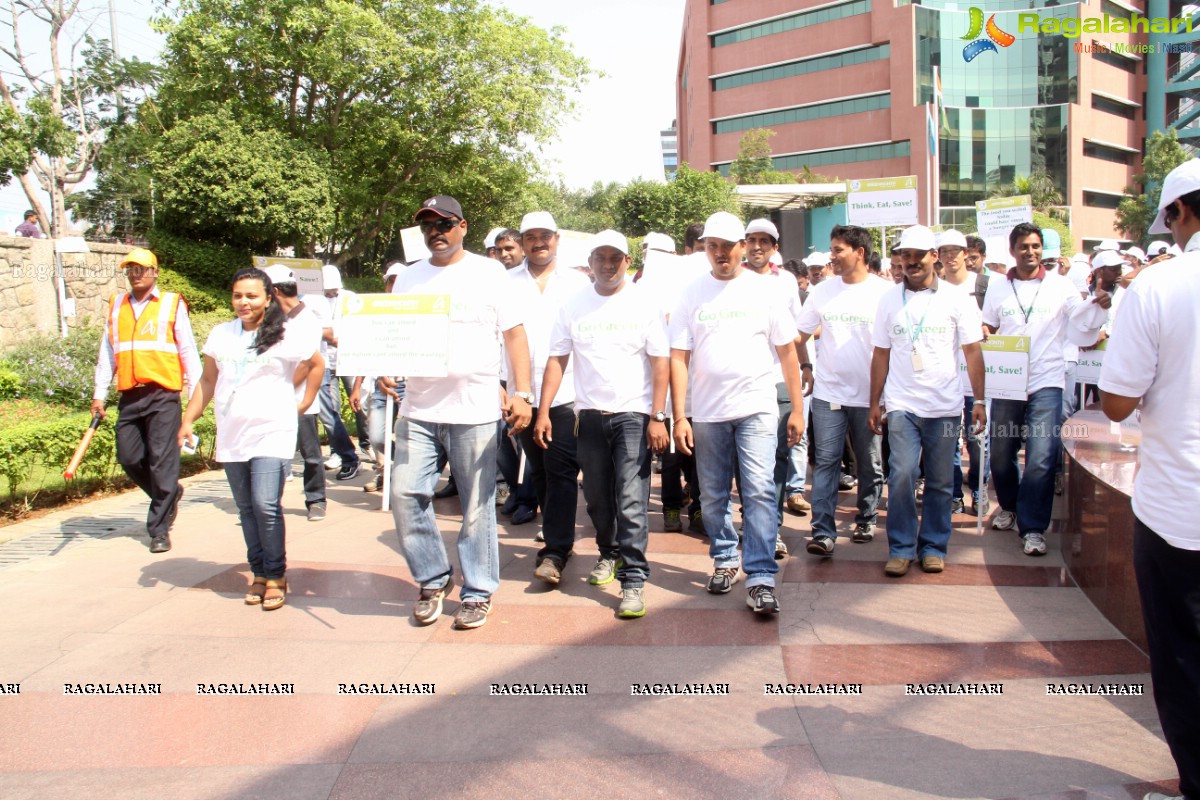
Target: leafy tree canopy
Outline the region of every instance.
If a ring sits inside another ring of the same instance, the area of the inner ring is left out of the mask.
[[[1165,132],[1156,130],[1147,141],[1141,172],[1133,176],[1134,183],[1126,187],[1125,193],[1132,196],[1123,198],[1117,208],[1114,229],[1121,232],[1124,237],[1140,245],[1147,244],[1149,229],[1156,215],[1161,195],[1161,186],[1169,172],[1192,157],[1179,142],[1174,129]]]
[[[739,208],[732,185],[717,173],[695,171],[685,164],[681,164],[674,180],[666,183],[647,181],[635,181],[620,192],[613,201],[613,213],[618,229],[629,236],[640,237],[651,231],[663,232],[669,235],[678,243],[683,242],[687,226],[696,222],[702,222],[714,212],[724,210],[738,212]]]

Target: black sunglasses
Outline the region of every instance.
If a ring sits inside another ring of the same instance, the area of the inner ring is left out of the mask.
[[[422,232],[426,234],[434,229],[440,233],[446,233],[458,225],[460,221],[456,218],[439,218],[434,220],[426,219],[420,220],[419,225]]]

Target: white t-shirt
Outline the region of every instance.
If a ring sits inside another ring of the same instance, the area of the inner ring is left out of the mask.
[[[305,336],[318,342],[318,346],[314,348],[314,353],[318,349],[321,341],[323,327],[328,327],[317,311],[312,308],[305,302],[302,310],[294,317],[290,317],[285,324],[287,332],[292,333],[296,336]],[[303,413],[307,415],[318,415],[320,404],[316,398]],[[296,387],[295,397],[297,405],[304,400],[305,393],[305,382]]]
[[[539,402],[546,363],[550,353],[551,331],[562,305],[570,298],[585,288],[591,288],[591,281],[581,272],[558,264],[547,280],[544,289],[540,290],[535,279],[528,270],[528,263],[524,262],[507,273],[513,299],[521,310],[530,351],[532,391],[535,404]],[[574,402],[575,392],[573,364],[569,363],[561,385],[551,406],[559,406]],[[509,371],[509,388],[514,387],[513,374]]]
[[[700,422],[718,422],[744,418],[757,413],[777,413],[776,368],[772,353],[775,347],[790,344],[798,334],[774,283],[744,268],[736,278],[724,282],[706,274],[687,286],[670,320],[670,341],[672,349],[691,350],[688,395],[692,400],[693,419]]]
[[[296,394],[293,380],[297,366],[319,349],[319,336],[314,336],[315,327],[285,328],[284,338],[261,355],[251,349],[258,333],[244,330],[239,319],[216,326],[210,333],[202,352],[216,361],[219,369],[213,400],[217,427],[216,460],[223,463],[245,462],[255,457],[291,458],[295,452],[297,436]]]
[[[759,275],[768,281],[779,282],[767,284],[772,287],[771,291],[778,292],[783,301],[788,314],[795,324],[799,323],[802,304],[794,277],[790,273],[781,271],[780,273],[767,273]],[[777,350],[772,347],[772,354],[775,365],[775,377],[777,384],[786,383],[782,369],[782,364]]]
[[[354,296],[354,292],[343,288],[335,298],[328,298],[321,294],[307,294],[300,297],[303,302],[314,311],[322,321],[324,327],[333,328],[335,340],[337,338],[341,312],[342,297]],[[326,368],[332,370],[336,375],[337,357],[337,348],[322,339],[321,346],[321,353],[326,362]]]
[[[1023,281],[999,277],[989,282],[982,313],[983,322],[997,328],[997,335],[1030,336],[1029,371],[1027,393],[1050,387],[1064,388],[1065,380],[1064,348],[1068,345],[1067,328],[1072,313],[1083,301],[1075,287],[1069,280],[1053,271],[1047,271],[1044,278]]]
[[[445,294],[451,297],[448,351],[448,374],[444,377],[407,377],[400,413],[407,418],[436,423],[478,425],[500,419],[499,381],[502,333],[522,324],[504,269],[498,261],[467,252],[463,258],[449,266],[438,267],[425,260],[419,261],[400,273],[393,287],[393,294]]]
[[[958,358],[963,345],[979,342],[982,338],[980,313],[974,298],[956,286],[938,280],[936,290],[908,291],[903,284],[896,285],[885,294],[878,307],[872,335],[873,346],[890,349],[889,370],[883,393],[883,403],[888,412],[905,411],[925,419],[961,416],[963,404],[962,382],[959,375]],[[917,371],[914,364],[914,349],[919,355],[922,369]]]
[[[655,297],[627,280],[623,289],[612,296],[605,297],[588,287],[567,300],[561,307],[551,335],[549,356],[572,355],[576,410],[591,409],[612,412],[634,412],[648,414],[661,409],[652,409],[652,394],[650,357],[669,357],[666,324]]]
[[[1195,338],[1196,311],[1200,303],[1200,234],[1189,241],[1185,254],[1141,273],[1125,292],[1120,313],[1116,318],[1102,367],[1099,388],[1105,392],[1128,397],[1141,397],[1141,442],[1132,503],[1134,514],[1170,545],[1181,549],[1200,550],[1200,530],[1186,522],[1200,503],[1200,415],[1195,414],[1195,401],[1200,395],[1200,351]]]
[[[879,301],[895,284],[869,274],[862,282],[847,285],[840,276],[828,278],[813,288],[803,306],[797,328],[803,333],[811,334],[820,329],[820,338],[816,340],[813,396],[829,403],[854,407],[867,407],[869,403],[871,357],[873,350],[871,339]]]

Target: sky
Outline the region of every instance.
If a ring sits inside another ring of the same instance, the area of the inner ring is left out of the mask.
[[[575,115],[562,118],[558,139],[542,151],[546,179],[560,177],[572,188],[589,188],[595,181],[627,182],[638,178],[663,179],[659,131],[669,127],[675,115],[675,73],[685,0],[608,0],[602,3],[573,0],[492,0],[493,5],[502,6],[544,28],[563,26],[563,36],[577,54],[587,59],[597,74],[577,93]],[[151,61],[161,48],[162,40],[148,25],[154,0],[115,0],[119,53]],[[0,229],[12,231],[28,203],[16,179],[0,190]],[[107,3],[85,0],[95,36],[109,38]]]

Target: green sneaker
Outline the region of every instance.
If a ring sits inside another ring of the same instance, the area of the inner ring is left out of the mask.
[[[622,588],[622,600],[618,608],[617,617],[624,619],[642,618],[646,612],[643,587]]]
[[[601,557],[597,561],[596,565],[589,575],[588,583],[592,585],[605,585],[611,582],[615,579],[617,569],[623,564],[619,559]]]
[[[663,513],[664,517],[664,532],[682,532],[681,514],[679,509],[665,509]]]

